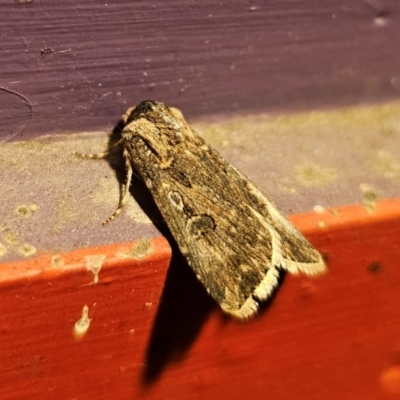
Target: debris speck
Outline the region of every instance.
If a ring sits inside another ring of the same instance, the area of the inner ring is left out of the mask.
[[[99,273],[103,265],[103,263],[106,257],[105,255],[89,255],[85,257],[87,271],[93,274],[94,276],[93,280],[93,284],[97,284],[99,281]]]
[[[81,340],[86,334],[89,328],[91,320],[88,315],[89,309],[90,308],[86,305],[85,305],[82,310],[82,315],[80,319],[75,323],[73,331],[74,336],[77,340]]]

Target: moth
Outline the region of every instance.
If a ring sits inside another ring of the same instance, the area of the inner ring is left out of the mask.
[[[191,129],[179,110],[154,101],[146,100],[129,109],[123,117],[124,127],[115,146],[122,146],[126,169],[126,182],[123,186],[120,203],[113,215],[104,222],[109,223],[120,214],[127,201],[133,173],[137,174],[145,183],[186,260],[208,292],[225,312],[241,319],[247,319],[256,314],[261,303],[269,298],[278,284],[279,269],[294,274],[316,275],[325,271],[326,267],[320,254],[292,224],[287,220],[272,202],[248,179]],[[105,158],[110,152],[80,156],[95,159]]]

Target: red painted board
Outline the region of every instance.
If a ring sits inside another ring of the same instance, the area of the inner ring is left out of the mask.
[[[81,250],[59,257],[67,262],[63,266],[48,267],[50,256],[43,256],[28,263],[1,264],[0,329],[0,380],[3,399],[218,399],[222,398],[237,399],[400,399],[400,199],[377,202],[374,207],[350,206],[294,216],[292,220],[327,258],[328,273],[316,279],[286,275],[275,297],[254,320],[244,323],[226,317],[210,299],[180,256],[174,250],[171,262],[169,248],[164,238],[151,242],[157,251],[141,260],[115,258],[115,265],[107,255],[138,253],[130,245],[113,247]],[[94,275],[86,271],[87,261],[77,261],[93,254],[107,254],[96,285],[92,285]],[[86,303],[89,308],[90,326],[85,336],[78,340],[73,336],[73,327]],[[166,279],[166,266],[170,262]]]
[[[29,261],[0,264],[0,399],[109,399],[110,391],[116,393],[116,398],[129,398],[132,388],[132,379],[142,367],[149,333],[157,311],[171,252],[167,242],[163,237],[155,240],[78,250],[64,254],[43,254]],[[85,306],[89,307],[88,316],[91,320],[86,335],[80,335],[75,328]],[[95,274],[90,271],[98,272],[98,283]]]

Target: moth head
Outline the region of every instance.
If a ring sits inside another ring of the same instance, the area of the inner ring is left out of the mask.
[[[165,105],[161,103],[155,101],[149,100],[142,100],[138,105],[131,109],[131,113],[128,116],[126,123],[127,124],[137,119],[144,117],[152,116],[156,116],[162,112],[165,107]]]
[[[162,103],[150,100],[144,100],[131,110],[125,120],[125,125],[128,125],[137,120],[146,120],[151,124],[158,129],[162,136],[167,140],[172,141],[172,143],[180,143],[183,139],[182,132],[187,128],[187,124],[181,112],[176,108],[172,107],[168,107]]]

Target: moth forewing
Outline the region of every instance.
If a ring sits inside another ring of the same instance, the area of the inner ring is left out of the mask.
[[[302,273],[309,275],[316,275],[324,272],[326,267],[320,253],[315,249],[295,226],[291,222],[287,220],[275,205],[253,184],[249,181],[248,186],[248,190],[252,192],[258,199],[260,204],[261,214],[257,216],[265,223],[267,228],[272,230],[275,241],[275,254],[279,254],[281,260],[277,260],[272,264],[277,265],[293,274]]]
[[[279,269],[312,275],[324,272],[325,266],[320,255],[304,237],[279,211],[274,204],[255,187],[245,176],[229,163],[200,137],[192,131],[179,110],[154,101],[143,101],[124,115],[126,125],[122,132],[122,138],[128,178],[124,195],[113,218],[119,213],[129,192],[130,177],[133,170],[144,180],[180,249],[198,278],[224,311],[242,319],[249,318],[257,312],[260,303],[269,297],[278,283]]]

